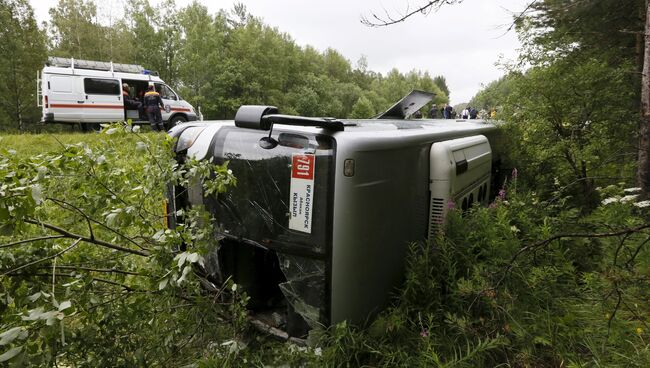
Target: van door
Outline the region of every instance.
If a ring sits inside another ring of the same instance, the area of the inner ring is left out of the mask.
[[[104,123],[120,121],[124,121],[124,110],[119,79],[113,79],[90,77],[83,77],[84,100],[82,108],[84,122],[91,122]]]
[[[64,122],[77,122],[81,121],[82,113],[82,109],[79,108],[80,104],[84,102],[84,98],[79,87],[75,85],[79,78],[71,75],[46,74],[44,77],[45,81],[44,92],[48,99],[48,103],[46,107],[47,111],[53,113],[53,121]]]
[[[125,83],[129,85],[129,93],[131,98],[143,104],[143,95],[147,89],[148,83],[147,81],[128,79],[122,79],[122,83]],[[131,119],[132,121],[147,120],[146,114],[142,109],[143,116],[140,115],[140,111],[132,106],[127,112],[127,119]]]
[[[170,117],[174,114],[180,112],[189,112],[189,109],[183,108],[179,97],[171,88],[164,84],[156,83],[155,86],[156,90],[160,95],[166,108],[162,112],[163,121],[169,121]]]

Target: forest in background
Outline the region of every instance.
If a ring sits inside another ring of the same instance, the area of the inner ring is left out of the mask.
[[[165,229],[160,215],[161,182],[186,183],[195,175],[213,178],[204,189],[220,194],[236,182],[237,174],[205,162],[190,162],[178,169],[164,135],[144,135],[121,126],[110,126],[101,134],[80,136],[16,135],[3,140],[0,155],[0,243],[0,354],[0,361],[15,365],[136,366],[254,366],[555,367],[650,367],[650,202],[636,183],[641,122],[641,83],[645,51],[644,26],[649,8],[644,0],[537,0],[513,21],[524,46],[520,59],[503,78],[490,84],[469,103],[477,108],[497,107],[498,126],[506,139],[491,144],[502,156],[501,169],[507,178],[488,208],[473,207],[468,213],[451,209],[444,232],[426,244],[412,244],[403,286],[396,292],[391,306],[365,327],[341,323],[313,333],[307,346],[277,342],[253,330],[246,319],[246,293],[230,282],[214,294],[201,287],[200,265],[213,238],[206,213],[188,213],[187,227]],[[225,45],[240,33],[262,38],[264,25],[248,28],[250,18],[227,14]],[[259,90],[239,81],[226,84],[249,92]],[[167,78],[180,84],[182,72],[173,68]],[[187,252],[175,252],[182,239],[189,239]],[[232,71],[211,78],[237,76],[238,65],[230,66]],[[454,0],[433,0],[433,4],[453,6]],[[243,73],[254,73],[257,64],[249,64]],[[110,41],[97,49],[110,51]]]
[[[50,21],[38,27],[28,0],[3,0],[0,4],[0,18],[4,27],[0,34],[0,79],[7,82],[0,90],[0,127],[17,129],[40,120],[42,114],[36,104],[36,74],[43,66],[47,56],[136,64],[158,72],[162,78],[196,108],[200,107],[205,119],[231,119],[241,104],[277,105],[282,113],[345,118],[369,118],[385,110],[414,88],[437,93],[433,103],[449,102],[449,92],[444,76],[430,76],[428,72],[412,71],[403,74],[395,68],[385,75],[368,70],[365,57],[353,64],[336,50],[330,48],[322,52],[308,45],[298,45],[290,36],[250,15],[243,4],[235,5],[232,10],[210,14],[206,7],[196,2],[180,9],[170,0],[154,7],[146,0],[127,1],[123,19],[114,19],[114,15],[101,13],[93,0],[60,0],[56,7],[50,9]]]

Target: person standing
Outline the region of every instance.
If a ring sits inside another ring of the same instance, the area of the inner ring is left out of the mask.
[[[438,109],[437,108],[435,104],[433,104],[429,112],[429,118],[431,119],[435,119],[437,116]]]
[[[161,109],[164,109],[164,105],[162,100],[158,92],[156,92],[153,85],[149,85],[148,90],[144,96],[144,105],[146,109],[147,115],[151,126],[154,131],[164,131],[162,119]]]
[[[469,107],[466,107],[462,110],[461,115],[462,119],[467,119],[469,115]]]
[[[447,104],[444,109],[444,118],[447,119],[452,119],[452,113],[453,107],[448,104]]]
[[[469,113],[470,120],[471,119],[477,119],[478,112],[476,108],[470,108]]]

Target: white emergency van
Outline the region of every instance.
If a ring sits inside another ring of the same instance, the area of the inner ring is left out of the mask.
[[[43,111],[42,120],[46,123],[80,123],[83,130],[98,128],[99,123],[106,123],[131,120],[135,124],[148,124],[146,114],[142,109],[132,108],[126,109],[122,93],[122,83],[128,83],[130,97],[141,102],[143,96],[149,85],[154,85],[156,90],[161,96],[165,107],[161,114],[167,129],[183,122],[197,120],[197,115],[193,106],[185,101],[154,72],[145,69],[141,66],[128,64],[49,57],[47,63],[37,76],[38,102]]]

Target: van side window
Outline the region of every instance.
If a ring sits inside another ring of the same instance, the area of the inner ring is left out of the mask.
[[[108,79],[88,78],[84,78],[84,88],[86,94],[115,95],[120,95],[120,85],[118,80]]]
[[[160,94],[162,99],[178,100],[177,96],[176,95],[168,86],[159,84],[156,87]]]

